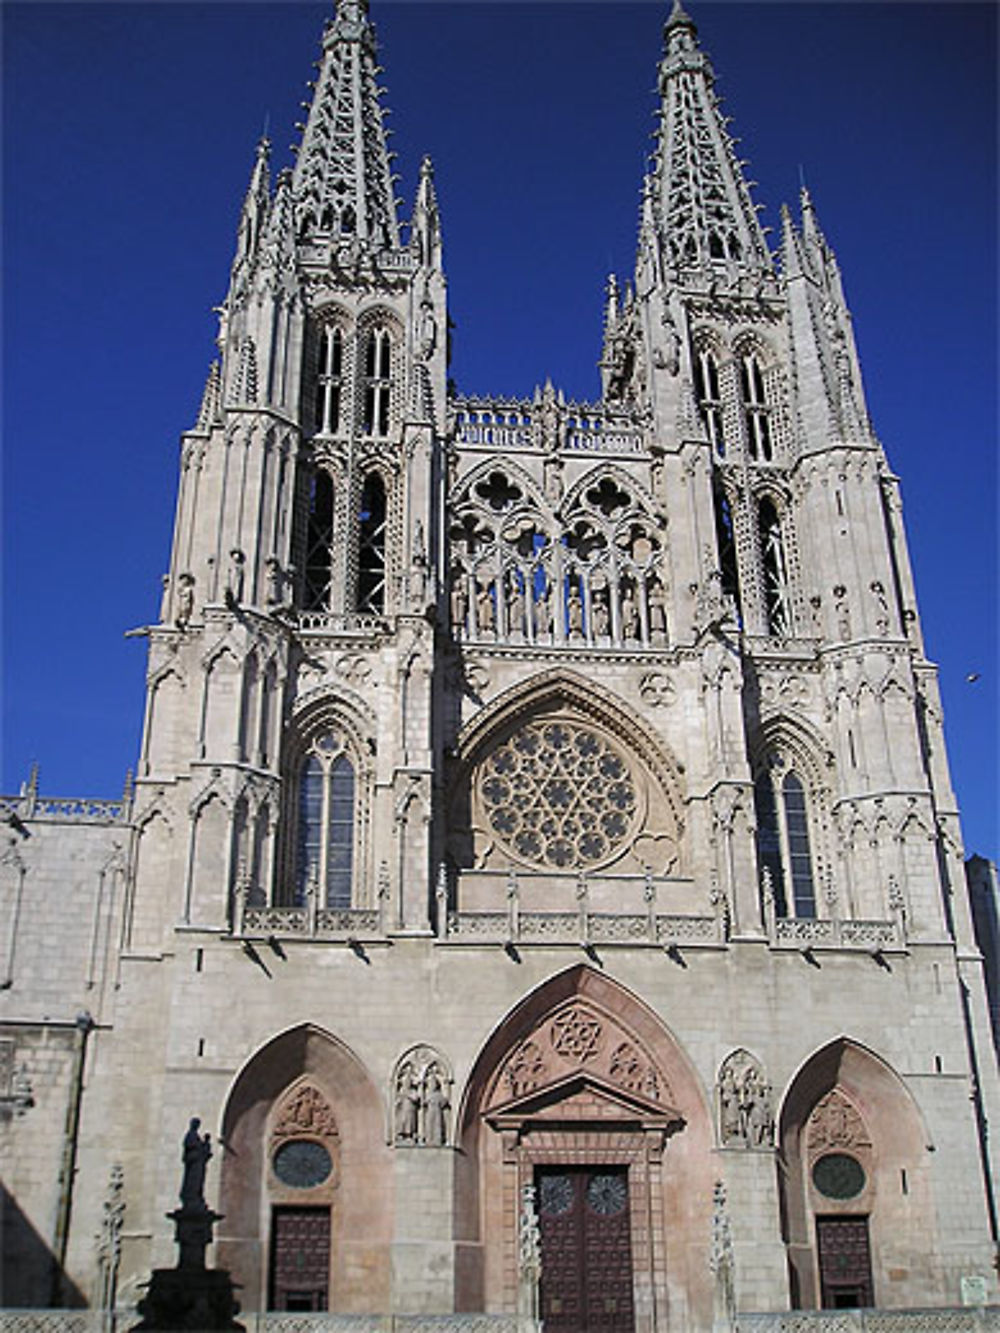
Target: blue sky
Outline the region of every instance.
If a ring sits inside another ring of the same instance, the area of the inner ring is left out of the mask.
[[[138,750],[143,705],[144,643],[122,633],[155,620],[170,541],[180,431],[192,425],[214,343],[214,307],[224,296],[238,213],[260,131],[269,123],[276,167],[286,164],[328,6],[296,3],[7,4],[3,5],[3,790],[14,791],[37,759],[46,794],[114,796]],[[900,476],[928,652],[940,665],[950,755],[969,849],[997,857],[997,8],[992,4],[733,4],[691,3],[768,224],[805,178],[845,276],[874,424]],[[656,106],[655,73],[667,3],[374,3],[406,218],[423,152],[435,159],[455,341],[452,373],[462,391],[528,393],[548,376],[570,396],[595,398],[605,274],[628,275],[633,264],[640,183]]]

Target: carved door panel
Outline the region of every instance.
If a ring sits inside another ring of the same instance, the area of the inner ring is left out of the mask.
[[[625,1168],[605,1167],[593,1168],[539,1168],[537,1176],[542,1255],[541,1313],[547,1333],[634,1333],[633,1291],[628,1186]]]
[[[869,1307],[874,1304],[868,1229],[868,1218],[864,1216],[829,1216],[816,1218],[822,1308],[846,1308]]]
[[[273,1215],[271,1250],[271,1309],[288,1311],[325,1311],[328,1307],[330,1259],[330,1213],[328,1208],[275,1208]]]

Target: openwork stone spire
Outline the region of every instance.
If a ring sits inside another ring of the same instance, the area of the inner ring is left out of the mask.
[[[664,29],[665,51],[658,75],[662,100],[658,150],[652,175],[652,189],[662,238],[664,263],[674,272],[707,271],[728,267],[744,272],[771,271],[772,264],[751,198],[713,89],[714,75],[707,55],[698,47],[696,26],[677,0]]]
[[[298,234],[304,238],[316,233],[346,239],[355,238],[370,250],[391,249],[398,247],[398,228],[390,160],[376,78],[377,73],[375,32],[367,16],[367,0],[338,0],[336,15],[324,29],[322,54],[313,98],[294,169],[293,184]]]

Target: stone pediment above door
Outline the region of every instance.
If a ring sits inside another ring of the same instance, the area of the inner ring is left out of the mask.
[[[684,1119],[675,1109],[671,1090],[662,1071],[639,1038],[611,1013],[576,996],[546,1014],[524,1038],[514,1045],[498,1068],[485,1099],[485,1118],[496,1124],[502,1119],[507,1125],[542,1118],[580,1121],[593,1119],[680,1127]]]
[[[677,1110],[620,1087],[614,1087],[586,1073],[574,1073],[560,1079],[542,1088],[494,1107],[487,1114],[487,1120],[495,1129],[524,1131],[529,1129],[599,1125],[606,1128],[657,1129],[668,1135],[684,1126],[684,1119]]]

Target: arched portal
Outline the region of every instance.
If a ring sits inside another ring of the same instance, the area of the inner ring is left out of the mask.
[[[800,1068],[785,1094],[779,1119],[778,1185],[793,1309],[898,1305],[893,1293],[903,1289],[910,1304],[924,1282],[932,1304],[933,1276],[939,1263],[928,1157],[933,1148],[913,1097],[899,1076],[876,1054],[844,1036],[820,1049]]]
[[[391,1161],[383,1132],[383,1105],[375,1086],[358,1058],[339,1040],[312,1024],[302,1024],[273,1038],[250,1058],[234,1082],[222,1116],[221,1211],[224,1216],[217,1245],[219,1266],[229,1269],[240,1286],[243,1309],[328,1309],[346,1313],[374,1313],[390,1308]]]
[[[669,1327],[700,1327],[711,1321],[712,1291],[704,1256],[710,1244],[712,1200],[711,1131],[707,1100],[692,1067],[659,1018],[622,985],[586,966],[576,966],[554,977],[525,998],[499,1025],[476,1060],[459,1115],[460,1156],[456,1182],[456,1220],[462,1256],[457,1290],[461,1308],[513,1312],[518,1306],[518,1224],[525,1186],[535,1186],[542,1245],[542,1318],[548,1331],[599,1328],[615,1333],[648,1333]]]

